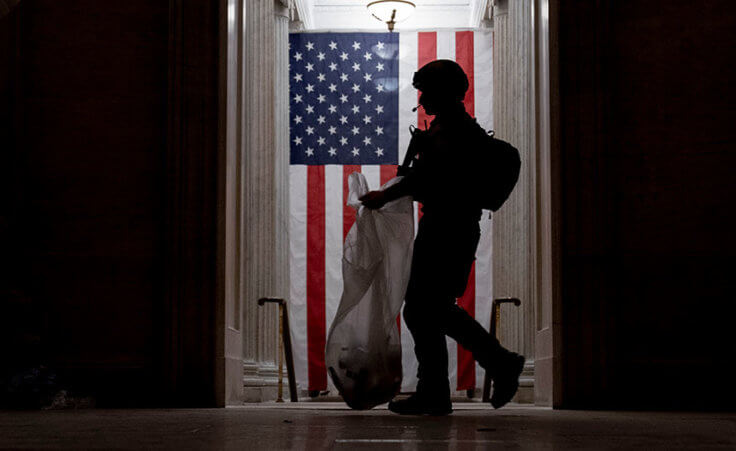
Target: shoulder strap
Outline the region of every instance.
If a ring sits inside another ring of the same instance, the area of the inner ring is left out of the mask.
[[[422,133],[422,131],[410,124],[409,128],[412,138],[402,163],[397,169],[397,175],[406,175],[410,168],[412,162],[419,151],[419,144],[415,141],[415,137],[418,133]]]

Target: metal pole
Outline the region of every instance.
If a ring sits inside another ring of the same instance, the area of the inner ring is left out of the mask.
[[[283,312],[284,308],[283,303],[279,303],[279,327],[278,350],[278,396],[276,402],[280,403],[284,403],[283,396]]]
[[[497,332],[500,325],[500,305],[503,303],[513,303],[516,307],[520,306],[521,302],[518,298],[501,298],[492,300],[492,305],[490,329],[490,334],[495,338],[497,338]],[[488,370],[486,370],[484,380],[482,398],[482,402],[489,402],[490,400],[491,378]]]
[[[278,402],[283,402],[282,394],[283,386],[282,379],[283,381],[283,363],[282,359],[285,355],[291,402],[298,402],[298,398],[297,391],[294,366],[287,307],[285,299],[275,298],[262,298],[258,300],[258,305],[262,306],[267,302],[277,303],[279,306],[279,331],[280,335],[279,346],[279,369]]]

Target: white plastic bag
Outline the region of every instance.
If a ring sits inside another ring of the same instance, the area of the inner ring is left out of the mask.
[[[388,203],[379,210],[364,208],[358,198],[370,190],[362,173],[352,173],[349,177],[349,192],[348,205],[357,209],[356,220],[345,239],[342,266],[344,288],[340,303],[328,335],[326,350],[326,362],[329,374],[346,403],[353,409],[368,409],[391,400],[399,391],[402,379],[401,360],[401,347],[397,318],[401,308],[409,277],[414,237],[413,205],[410,197],[404,197]],[[397,177],[386,183],[383,189],[396,183],[401,179]]]

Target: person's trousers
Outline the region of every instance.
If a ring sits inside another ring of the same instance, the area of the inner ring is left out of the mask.
[[[493,363],[501,354],[509,352],[501,347],[497,339],[489,334],[478,322],[456,303],[456,299],[462,295],[466,287],[480,236],[478,220],[454,221],[438,220],[425,215],[420,222],[414,248],[410,278],[405,298],[404,319],[415,343],[415,353],[419,364],[418,373],[419,383],[416,392],[449,399],[448,356],[445,336],[449,336],[473,354],[474,359],[488,371],[493,372]]]

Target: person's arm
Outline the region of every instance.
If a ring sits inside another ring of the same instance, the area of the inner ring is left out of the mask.
[[[378,209],[387,203],[397,199],[411,194],[411,185],[405,176],[404,179],[382,191],[371,191],[359,198],[364,206],[370,209]]]

